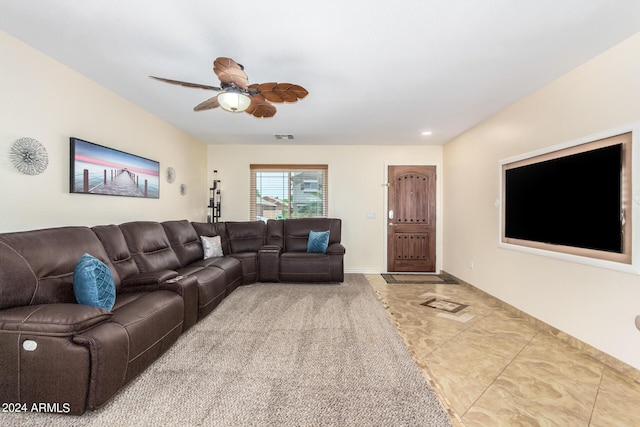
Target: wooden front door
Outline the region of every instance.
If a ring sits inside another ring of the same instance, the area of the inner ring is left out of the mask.
[[[387,252],[387,268],[389,272],[436,272],[436,166],[402,166],[388,166]]]

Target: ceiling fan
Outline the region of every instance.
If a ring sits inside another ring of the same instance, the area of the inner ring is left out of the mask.
[[[154,76],[149,77],[165,82],[190,87],[218,91],[219,94],[206,100],[194,107],[194,111],[200,111],[220,107],[227,111],[234,112],[240,112],[244,111],[256,117],[273,117],[276,113],[276,108],[272,103],[295,102],[307,96],[309,91],[298,85],[289,83],[278,83],[274,82],[249,85],[248,77],[244,70],[244,66],[235,62],[232,58],[220,57],[213,62],[213,70],[222,83],[219,87],[168,79]]]

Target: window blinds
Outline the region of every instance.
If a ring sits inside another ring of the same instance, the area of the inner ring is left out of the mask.
[[[328,165],[258,164],[250,164],[250,220],[257,220],[310,217],[327,217],[328,208]]]

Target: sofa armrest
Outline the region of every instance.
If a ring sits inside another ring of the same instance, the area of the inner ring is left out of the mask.
[[[333,243],[328,246],[327,250],[327,254],[330,255],[344,255],[346,251],[345,247],[340,243]]]
[[[66,336],[78,334],[111,319],[113,313],[98,307],[69,303],[58,303],[56,304],[46,304],[16,307],[0,311],[0,328],[3,332],[28,333],[37,335],[60,336]]]
[[[264,245],[259,249],[258,256],[258,264],[259,268],[258,275],[260,281],[265,282],[275,282],[279,281],[279,259],[282,248],[277,245]]]
[[[259,250],[259,252],[275,252],[279,253],[282,251],[282,247],[278,245],[263,245]]]
[[[182,297],[184,304],[184,312],[183,333],[197,322],[198,306],[198,299],[199,295],[197,278],[194,276],[177,276],[177,277],[161,284],[159,288],[176,292]]]
[[[127,332],[121,325],[114,322],[109,322],[97,326],[73,337],[73,342],[88,348],[90,360],[90,376],[89,389],[87,395],[87,406],[91,409],[96,409],[107,401],[124,385],[129,361],[130,344]]]
[[[166,290],[171,291],[181,296],[184,302],[184,318],[183,331],[185,331],[196,323],[197,319],[198,299],[198,284],[196,276],[190,276],[178,275],[176,272],[168,270],[173,274],[169,275],[170,279],[160,283],[155,280],[149,280],[149,284],[144,284],[145,280],[140,280],[139,284],[135,285],[131,284],[127,287],[123,287],[119,293],[124,294],[142,292],[152,292],[160,290]]]
[[[159,284],[175,278],[178,276],[178,272],[171,270],[160,270],[162,271],[149,272],[136,274],[132,276],[128,277],[122,281],[123,288]]]

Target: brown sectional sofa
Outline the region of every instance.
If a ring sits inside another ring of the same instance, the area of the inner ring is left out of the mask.
[[[259,281],[342,282],[344,275],[343,268],[344,246],[340,243],[341,223],[340,219],[311,218],[302,219],[214,223],[191,223],[187,220],[159,222],[142,221],[91,227],[65,227],[0,234],[0,403],[56,403],[68,413],[81,415],[86,408],[95,409],[107,402],[119,389],[143,371],[176,342],[181,334],[209,313],[239,285]],[[76,303],[73,286],[74,267],[84,253],[89,253],[109,267],[116,289],[115,304],[111,310]],[[306,253],[306,245],[310,230],[316,231],[331,230],[327,253]],[[220,236],[224,256],[205,259],[200,236]]]

